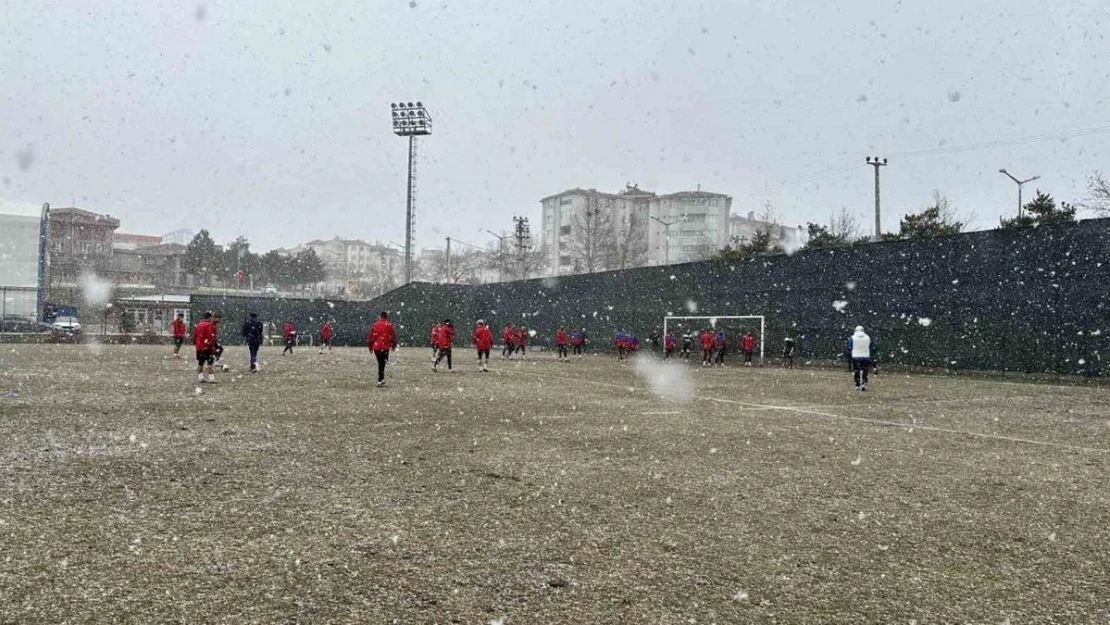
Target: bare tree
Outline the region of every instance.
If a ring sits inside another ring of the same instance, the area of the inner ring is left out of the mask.
[[[466,283],[472,284],[480,283],[480,272],[487,262],[486,254],[482,251],[473,249],[466,249],[459,251],[453,250],[448,263],[446,253],[438,253],[427,256],[427,272],[430,280],[436,282],[443,282],[455,284]]]
[[[607,261],[607,269],[625,269],[643,266],[647,260],[648,253],[647,224],[645,219],[635,215],[629,215],[621,219],[619,223],[615,225],[613,241],[608,250],[610,257]]]
[[[863,237],[856,215],[848,210],[847,207],[842,207],[839,212],[833,215],[830,219],[829,233],[834,236],[842,238],[847,241],[854,241]]]
[[[608,259],[612,258],[612,249],[614,244],[612,212],[600,208],[592,197],[586,209],[575,214],[571,220],[567,251],[573,262],[576,273],[591,273],[604,270]]]
[[[536,249],[523,248],[514,250],[511,254],[506,255],[504,273],[506,279],[513,280],[525,280],[540,274],[545,260],[542,250]]]
[[[1110,215],[1110,180],[1105,177],[1101,171],[1094,171],[1088,179],[1088,191],[1090,195],[1088,199],[1081,203],[1080,207],[1102,214]]]

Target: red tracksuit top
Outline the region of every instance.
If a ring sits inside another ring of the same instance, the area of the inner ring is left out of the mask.
[[[472,335],[472,340],[477,350],[488,350],[492,349],[493,343],[493,336],[491,331],[488,326],[483,325],[475,328]]]

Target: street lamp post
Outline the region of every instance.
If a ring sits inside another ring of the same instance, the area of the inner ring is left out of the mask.
[[[1019,219],[1022,215],[1023,208],[1022,193],[1022,188],[1024,184],[1034,181],[1040,178],[1039,174],[1025,180],[1020,180],[1008,172],[1007,169],[1003,168],[998,171],[1004,174],[1016,183],[1018,188],[1018,212],[1017,212]]]
[[[487,229],[486,231],[490,234],[496,237],[499,241],[498,262],[499,276],[498,281],[503,283],[503,261],[504,241],[507,237],[496,233]]]
[[[408,165],[407,188],[404,280],[407,285],[411,281],[412,273],[413,234],[414,210],[416,187],[416,137],[430,135],[432,131],[432,120],[422,103],[423,102],[399,102],[391,104],[393,130],[396,135],[408,138]]]
[[[654,216],[649,215],[649,218],[658,222],[664,226],[665,230],[665,264],[669,265],[670,261],[669,256],[669,228],[678,223],[677,221],[673,222],[668,222]]]

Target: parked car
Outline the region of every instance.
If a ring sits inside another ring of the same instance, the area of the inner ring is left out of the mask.
[[[61,316],[56,318],[52,325],[52,329],[72,333],[80,332],[81,326],[76,317],[65,316]]]
[[[0,320],[0,332],[11,333],[44,333],[49,332],[53,329],[50,324],[39,322],[22,317],[9,315]]]

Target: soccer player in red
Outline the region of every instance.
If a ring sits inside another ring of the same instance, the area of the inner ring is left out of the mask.
[[[522,326],[518,329],[516,337],[516,348],[520,353],[522,358],[525,356],[527,341],[529,337],[529,333],[526,327]]]
[[[504,344],[502,355],[503,358],[510,358],[516,349],[516,340],[517,334],[514,325],[510,323],[502,329],[502,336]]]
[[[472,334],[472,340],[478,353],[479,367],[479,371],[484,372],[488,371],[488,364],[493,343],[493,336],[491,331],[484,320],[478,320],[477,325]]]
[[[700,337],[700,345],[703,355],[702,366],[711,366],[711,360],[713,351],[715,344],[715,337],[711,329],[707,328],[702,333]]]
[[[325,319],[322,324],[320,330],[321,344],[319,353],[323,354],[325,346],[330,353],[332,345],[332,340],[334,332],[329,320]]]
[[[215,383],[213,368],[214,358],[214,350],[216,343],[216,336],[215,327],[212,323],[212,313],[207,311],[203,315],[202,320],[195,325],[193,332],[193,338],[196,351],[198,382],[203,383]]]
[[[446,357],[448,371],[452,370],[452,350],[455,334],[455,330],[450,319],[446,319],[439,327],[437,342],[438,355],[433,364],[433,371],[438,371],[438,366],[441,360]]]
[[[756,342],[755,338],[749,330],[742,337],[740,341],[740,346],[744,356],[744,362],[745,366],[752,366],[752,360],[754,352],[756,348]]]
[[[291,318],[288,318],[285,322],[283,328],[283,335],[285,343],[285,347],[282,353],[283,357],[287,353],[292,354],[296,341],[296,332],[295,327]]]
[[[377,387],[385,387],[385,368],[390,353],[396,346],[396,334],[394,326],[389,320],[386,312],[381,312],[379,318],[371,327],[368,333],[367,340],[368,347],[374,354],[377,360],[378,370]]]
[[[663,340],[663,360],[669,360],[673,354],[676,346],[676,338],[673,331],[668,331]]]
[[[430,344],[432,348],[432,361],[435,362],[438,355],[439,334],[441,325],[440,322],[435,322],[432,327],[430,334]]]
[[[184,342],[187,332],[187,325],[184,320],[184,312],[179,312],[176,317],[171,323],[174,347],[173,352],[173,359],[180,359],[180,349]]]
[[[566,362],[569,360],[567,347],[568,339],[566,331],[564,327],[560,327],[556,330],[555,339],[557,358],[560,361]]]

